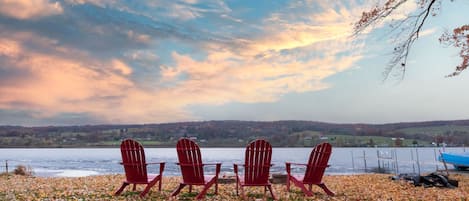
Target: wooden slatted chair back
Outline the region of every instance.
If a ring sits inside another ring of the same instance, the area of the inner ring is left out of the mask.
[[[331,154],[332,152],[332,148],[330,144],[325,142],[318,145],[312,150],[305,173],[304,179],[303,182],[306,183],[320,183],[324,174],[325,170],[328,166],[328,162]]]
[[[127,181],[134,183],[147,183],[147,173],[145,155],[143,146],[138,142],[131,139],[127,139],[122,142],[120,147],[121,151],[122,161],[126,175]]]
[[[200,149],[196,142],[186,138],[181,138],[177,143],[177,150],[178,158],[181,170],[184,183],[193,184],[204,184],[204,177],[202,161]]]
[[[245,184],[265,184],[268,182],[270,166],[271,166],[272,148],[271,144],[263,139],[259,139],[254,141],[247,145],[245,155],[245,173],[244,178]]]

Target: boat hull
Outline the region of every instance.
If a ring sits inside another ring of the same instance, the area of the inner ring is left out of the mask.
[[[448,164],[452,164],[456,169],[460,169],[460,170],[464,169],[469,168],[469,152],[458,153],[454,153],[444,152],[445,153],[441,153],[440,160],[440,161],[444,162],[443,161]]]

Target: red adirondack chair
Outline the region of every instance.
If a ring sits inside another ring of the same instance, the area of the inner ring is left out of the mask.
[[[317,185],[323,189],[327,194],[331,196],[335,195],[332,191],[328,189],[326,185],[322,182],[322,178],[324,174],[326,168],[329,167],[328,161],[332,152],[331,144],[327,143],[321,143],[314,148],[311,153],[308,164],[291,163],[289,162],[286,163],[287,179],[287,191],[290,191],[290,182],[293,182],[293,184],[301,189],[306,196],[312,196],[312,184]],[[291,175],[291,165],[297,165],[306,166],[305,175]],[[308,190],[305,185],[310,185]]]
[[[244,190],[243,188],[246,186],[264,186],[264,195],[268,188],[273,199],[276,199],[273,191],[271,183],[269,181],[269,173],[271,165],[272,147],[269,142],[259,139],[248,144],[246,148],[245,157],[245,164],[234,164],[234,170],[236,177],[237,181],[236,190],[238,196],[238,188],[241,187],[241,192],[243,199],[245,199]],[[244,166],[244,177],[240,177],[238,170],[238,166]]]
[[[192,192],[192,185],[200,185],[204,186],[202,191],[196,196],[196,199],[200,199],[204,198],[209,188],[215,183],[215,194],[218,194],[218,176],[220,172],[221,167],[221,163],[202,163],[201,153],[198,145],[193,141],[187,138],[181,138],[177,143],[177,151],[179,163],[176,163],[180,166],[183,180],[175,191],[173,191],[172,196],[176,196],[186,185],[189,185],[189,192]],[[204,176],[204,165],[215,165],[215,175],[208,176]]]
[[[127,139],[121,142],[120,150],[121,148],[122,161],[121,163],[124,167],[126,178],[121,187],[115,193],[115,195],[120,195],[124,188],[130,184],[133,184],[133,191],[136,191],[136,184],[146,184],[145,190],[140,193],[140,197],[144,197],[155,184],[159,181],[158,191],[161,191],[162,181],[162,177],[164,169],[165,164],[164,162],[154,163],[146,163],[144,150],[142,145],[136,141],[131,139]],[[147,174],[147,165],[151,164],[159,164],[159,174]]]

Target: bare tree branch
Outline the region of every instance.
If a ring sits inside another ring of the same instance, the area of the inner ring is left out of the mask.
[[[391,24],[392,32],[400,30],[396,35],[397,43],[393,50],[393,56],[384,72],[383,71],[385,81],[397,66],[403,79],[406,69],[407,60],[412,46],[419,37],[425,23],[432,12],[440,8],[436,5],[441,5],[441,0],[420,0],[416,3],[421,7],[416,12],[416,14],[409,13],[407,17],[392,23]],[[361,18],[354,26],[354,34],[355,36],[363,32],[372,26],[381,23],[385,18],[390,18],[395,11],[409,0],[387,0],[384,5],[376,6],[369,11],[363,12]],[[453,30],[453,33],[446,33],[440,38],[440,42],[449,44],[461,49],[459,55],[463,60],[461,64],[457,66],[455,72],[450,75],[448,75],[449,77],[458,75],[469,66],[469,25],[465,25]],[[434,12],[432,16],[436,15]]]

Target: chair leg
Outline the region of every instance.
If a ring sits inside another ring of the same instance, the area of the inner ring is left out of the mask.
[[[125,182],[123,182],[123,183],[119,189],[115,192],[115,195],[120,195],[121,193],[125,188],[125,187],[129,185],[129,183]]]
[[[192,193],[192,185],[189,185],[189,193]]]
[[[245,192],[244,191],[244,187],[242,186],[240,186],[240,188],[242,200],[246,200]]]
[[[287,177],[286,186],[287,192],[290,192],[290,177],[288,174]]]
[[[330,190],[324,183],[319,184],[317,185],[322,188],[329,196],[333,196],[336,194]]]
[[[218,177],[215,182],[215,194],[218,195]]]
[[[275,200],[276,200],[276,197],[275,196],[271,185],[268,185],[267,187],[269,190],[271,194],[272,199]]]
[[[143,198],[155,184],[156,184],[159,180],[161,185],[161,176],[158,176],[149,183],[147,185],[144,190],[144,192],[143,190],[140,194],[140,197]]]
[[[158,190],[161,191],[163,178],[162,179],[162,175],[160,179],[159,178]]]
[[[205,198],[205,196],[207,192],[211,185],[205,185],[201,192],[199,192],[199,193],[196,197],[197,201],[198,200]]]
[[[205,196],[209,188],[214,184],[216,185],[215,187],[215,191],[217,194],[217,178],[215,177],[210,180],[210,181],[205,184],[202,190],[196,197],[196,199],[203,199]]]
[[[136,184],[133,184],[133,191],[136,191]]]
[[[239,186],[239,182],[237,180],[236,185],[236,195],[239,196],[239,191],[238,190]]]
[[[150,189],[153,185],[147,184],[144,190],[140,193],[140,197],[142,198],[148,193]]]
[[[291,180],[295,186],[299,187],[306,196],[311,196],[313,195],[310,189],[309,191],[306,186],[304,185],[306,184],[301,183],[303,182],[298,180],[294,177],[291,177]]]
[[[183,184],[181,183],[178,188],[174,191],[172,192],[171,196],[176,196],[178,193],[179,195],[179,193],[183,187],[184,188],[186,185],[187,184]]]
[[[308,190],[304,184],[299,184],[298,187],[300,187],[303,192],[306,196],[312,196],[313,194],[311,190]],[[311,185],[309,185],[310,188],[308,189],[311,189]]]

